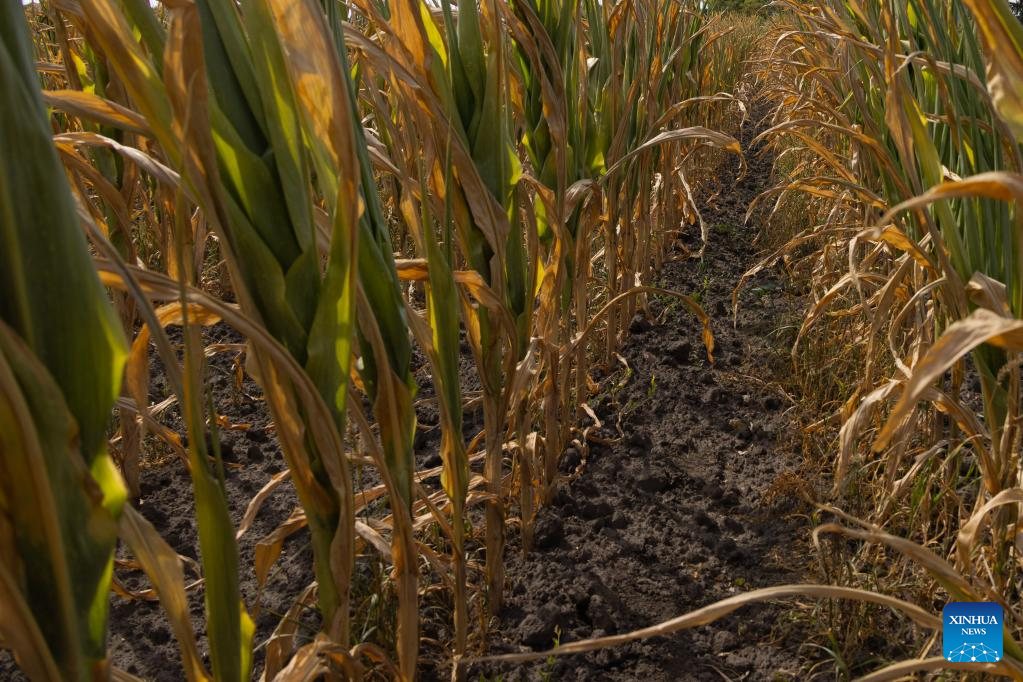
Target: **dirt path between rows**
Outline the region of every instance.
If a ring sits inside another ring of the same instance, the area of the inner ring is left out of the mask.
[[[593,445],[584,461],[572,450],[562,458],[563,472],[570,474],[552,507],[542,511],[536,526],[536,550],[525,558],[513,547],[508,558],[508,595],[489,653],[547,649],[558,644],[646,627],[747,590],[808,580],[806,508],[792,491],[802,462],[792,402],[781,386],[792,367],[788,353],[802,304],[777,271],[762,273],[744,288],[735,327],[731,313],[732,290],[763,249],[753,243],[761,226],[755,219],[743,225],[748,204],[770,181],[771,160],[746,149],[750,172],[736,184],[727,177],[717,200],[700,208],[712,234],[703,261],[688,259],[667,264],[658,285],[699,297],[712,319],[717,346],[715,366],[710,366],[703,351],[698,322],[680,306],[657,300],[650,305],[658,320],[633,320],[631,337],[621,353],[628,365],[604,378],[604,393],[590,401],[605,426],[600,435],[623,437],[612,447]],[[776,605],[747,607],[713,625],[589,654],[560,657],[530,665],[477,667],[470,679],[609,680],[782,680],[803,678],[800,625]],[[696,249],[698,230],[682,238]],[[744,146],[753,136],[752,124],[742,134]]]

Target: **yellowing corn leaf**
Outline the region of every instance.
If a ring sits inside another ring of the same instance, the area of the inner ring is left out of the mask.
[[[975,16],[982,35],[987,57],[987,72],[988,86],[999,112],[1009,125],[1018,138],[1023,138],[1023,28],[1005,0],[964,0]]]
[[[881,451],[887,446],[898,427],[909,414],[924,393],[944,372],[965,355],[982,344],[987,343],[1015,352],[1023,351],[1023,321],[1002,316],[985,309],[978,309],[969,317],[950,326],[930,350],[912,369],[912,373],[903,393],[873,445],[875,452]]]
[[[114,102],[84,91],[74,90],[48,90],[41,92],[44,103],[53,108],[103,124],[144,135],[150,134],[149,127],[144,118],[135,112]]]

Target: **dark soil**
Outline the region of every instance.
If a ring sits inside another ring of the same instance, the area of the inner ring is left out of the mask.
[[[747,205],[769,180],[770,160],[751,156],[749,174],[732,188],[726,182],[720,199],[702,209],[712,235],[702,262],[686,258],[666,265],[659,286],[702,297],[703,307],[712,316],[717,348],[713,367],[706,359],[698,323],[682,306],[652,300],[650,308],[662,319],[637,319],[622,354],[629,365],[604,379],[604,393],[590,401],[604,425],[598,435],[620,438],[614,446],[592,445],[583,461],[574,449],[563,456],[563,470],[571,475],[556,495],[555,505],[540,512],[535,531],[536,550],[525,557],[511,547],[508,560],[508,596],[489,654],[548,649],[562,643],[640,629],[754,588],[808,581],[806,507],[799,499],[800,435],[779,379],[792,370],[788,354],[794,334],[793,321],[802,306],[780,275],[766,270],[744,288],[735,325],[731,316],[731,293],[744,272],[756,263],[758,224],[743,225]],[[518,666],[476,666],[469,679],[590,680],[770,680],[803,678],[801,625],[778,606],[751,606],[711,625],[621,647]],[[699,234],[682,235],[695,250]]]
[[[768,181],[771,161],[750,156],[750,173],[734,187],[725,182],[720,197],[702,208],[712,238],[703,260],[681,259],[664,267],[659,286],[698,296],[713,319],[716,364],[707,363],[697,321],[672,299],[650,300],[648,316],[635,320],[622,354],[629,366],[614,368],[602,381],[604,392],[590,401],[605,427],[596,433],[619,441],[613,446],[592,445],[585,454],[571,449],[561,460],[567,478],[552,505],[536,519],[536,550],[524,558],[513,536],[508,552],[508,600],[491,638],[490,653],[549,648],[556,643],[623,632],[659,622],[744,590],[805,580],[805,508],[798,500],[799,434],[778,378],[789,369],[788,352],[800,303],[777,273],[765,271],[745,287],[735,327],[730,312],[730,294],[743,272],[755,262],[758,224],[743,226],[745,208]],[[778,607],[749,607],[713,625],[619,648],[527,666],[474,670],[471,677],[579,680],[789,679],[799,676],[801,632]],[[236,364],[242,339],[222,324],[204,332],[204,342],[228,345],[211,359],[209,376],[216,406],[234,428],[219,431],[227,468],[228,499],[233,521],[238,525],[251,498],[285,467],[259,387],[246,376],[239,384]],[[293,486],[285,481],[266,501],[249,532],[239,541],[242,596],[256,623],[256,676],[262,668],[263,643],[313,578],[308,533],[302,529],[287,540],[264,588],[259,591],[252,565],[256,543],[284,522],[298,505]],[[178,647],[158,602],[111,597],[109,644],[115,666],[151,681],[182,680]],[[183,464],[150,437],[138,509],[179,554],[198,560],[199,549],[191,480]],[[439,426],[428,369],[420,355],[416,379],[419,384],[417,464],[420,469],[438,466]],[[365,556],[358,562],[356,592],[373,593],[387,569]],[[208,654],[201,586],[188,594],[200,652]],[[159,361],[154,357],[150,400],[155,403],[170,395]],[[311,640],[319,624],[315,610],[304,610],[297,644]],[[121,567],[116,576],[131,591],[149,587],[143,574]],[[425,621],[423,635],[444,642],[447,615]],[[0,679],[21,679],[8,653],[0,651]],[[483,426],[478,412],[465,413],[465,432],[470,438]],[[379,482],[374,471],[355,471],[357,489]],[[164,423],[181,434],[183,430],[176,406],[162,416]],[[698,248],[698,234],[686,233],[679,245],[679,253]],[[463,389],[479,389],[467,359]],[[424,677],[446,677],[448,670],[425,670]]]

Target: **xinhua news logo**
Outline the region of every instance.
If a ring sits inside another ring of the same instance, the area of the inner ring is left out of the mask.
[[[979,663],[1000,661],[1003,655],[1003,609],[1000,604],[985,602],[951,602],[943,609],[943,654],[946,660],[952,662]]]

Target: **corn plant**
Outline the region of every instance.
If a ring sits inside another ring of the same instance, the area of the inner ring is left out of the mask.
[[[3,482],[0,486],[0,525],[3,548],[0,575],[3,637],[16,651],[22,666],[35,679],[90,680],[107,674],[106,615],[117,529],[126,492],[107,451],[105,431],[118,390],[126,352],[120,327],[92,265],[66,178],[53,148],[33,66],[31,46],[20,4],[7,2],[0,11],[0,85],[10,101],[1,114],[5,153],[0,161],[0,231],[4,244],[0,302],[0,445]],[[47,196],[47,201],[23,201],[30,196]],[[65,324],[76,330],[68,338]]]
[[[450,526],[447,531],[451,544],[454,586],[455,654],[464,654],[468,633],[468,603],[465,547],[466,535],[465,511],[470,473],[463,434],[463,401],[459,373],[459,299],[463,292],[455,278],[456,258],[451,198],[431,202],[422,190],[429,185],[428,175],[436,163],[418,142],[408,109],[402,106],[404,100],[393,92],[388,103],[374,90],[371,105],[379,123],[378,135],[387,142],[388,159],[397,170],[393,203],[397,205],[404,227],[415,245],[415,253],[426,263],[405,263],[401,269],[404,278],[424,284],[426,309],[422,314],[406,305],[406,314],[413,334],[429,361],[441,415],[441,457],[443,462],[442,485],[451,505]],[[367,73],[383,82],[393,69],[393,63],[377,54],[365,54],[360,60],[364,68],[372,64]],[[445,171],[444,186],[450,183],[450,150],[444,150],[447,157],[443,162]]]
[[[773,216],[784,216],[789,206],[812,206],[812,224],[772,258],[813,240],[819,247],[795,266],[810,273],[820,295],[804,322],[797,344],[819,327],[862,334],[866,341],[855,392],[845,395],[836,476],[836,494],[859,472],[860,439],[867,434],[871,457],[881,457],[871,479],[869,516],[874,523],[901,524],[906,517],[920,519],[904,531],[917,541],[919,529],[957,528],[960,536],[943,532],[942,550],[955,554],[955,568],[937,564],[929,552],[895,536],[849,529],[835,531],[898,549],[932,575],[953,596],[978,588],[950,577],[957,571],[981,584],[990,598],[1003,598],[1019,569],[1003,537],[1018,515],[1009,501],[1017,496],[1018,470],[1014,456],[1018,382],[1011,328],[1019,315],[1019,230],[1014,183],[1020,168],[1020,149],[1012,128],[1013,110],[999,66],[1013,67],[1023,33],[1004,2],[941,2],[916,0],[906,3],[824,3],[821,9],[789,1],[798,29],[778,28],[779,49],[766,60],[762,76],[777,87],[774,126],[763,135],[787,161],[782,183],[761,198],[774,200]],[[966,356],[979,375],[984,411],[982,420],[964,407],[958,396],[967,368]],[[980,480],[965,478],[956,464],[963,449],[976,455]],[[965,508],[962,494],[976,484],[979,488],[973,512]],[[921,491],[956,490],[949,497],[907,493],[909,480]],[[991,543],[982,547],[978,530],[991,521]],[[1007,630],[1007,648],[1016,659],[1020,650]],[[781,56],[788,50],[800,51],[798,66]],[[851,316],[824,319],[839,308]],[[938,412],[949,416],[949,425],[935,417]]]
[[[475,2],[459,5],[457,25],[449,3],[441,3],[447,43],[442,41],[433,17],[421,10],[426,7],[410,0],[393,5],[389,26],[379,26],[409,48],[409,55],[395,47],[389,54],[394,63],[416,78],[427,94],[427,104],[415,103],[423,116],[416,119],[435,152],[429,157],[435,165],[427,169],[434,191],[446,202],[431,214],[449,217],[451,239],[444,243],[449,250],[456,243],[461,257],[483,280],[466,291],[479,302],[471,306],[464,298],[461,310],[482,383],[486,446],[485,474],[492,498],[487,501],[487,542],[488,600],[494,610],[500,605],[503,577],[504,512],[501,497],[501,466],[505,416],[509,399],[506,378],[523,350],[528,317],[524,235],[517,226],[514,193],[520,168],[510,138],[506,57],[498,29],[496,7],[489,9],[490,23],[482,20]],[[435,254],[430,263],[444,270],[452,265],[442,265]],[[421,55],[418,60],[409,61],[410,54]]]
[[[98,3],[86,15],[110,61],[140,110],[145,111],[167,160],[185,165],[188,195],[205,206],[225,249],[243,305],[308,373],[305,381],[315,386],[317,398],[256,348],[258,375],[267,388],[272,414],[285,426],[280,432],[285,457],[296,474],[296,484],[314,540],[320,603],[326,630],[347,639],[348,585],[354,539],[350,524],[337,520],[351,517],[350,480],[338,437],[343,414],[349,353],[343,341],[352,325],[354,291],[349,279],[353,218],[345,207],[335,212],[336,227],[326,278],[321,275],[308,166],[296,102],[268,4],[247,4],[244,24],[238,8],[230,3],[202,3],[183,18],[191,29],[202,29],[187,46],[180,44],[181,36],[149,31],[148,54],[132,41],[129,23],[111,5]],[[160,81],[153,58],[168,52],[180,68],[209,69],[212,97],[208,100],[194,89],[182,91]],[[136,7],[135,25],[160,25],[147,7]],[[208,119],[175,128],[178,117],[202,115],[205,103]],[[261,37],[254,45],[246,41],[250,33]]]

